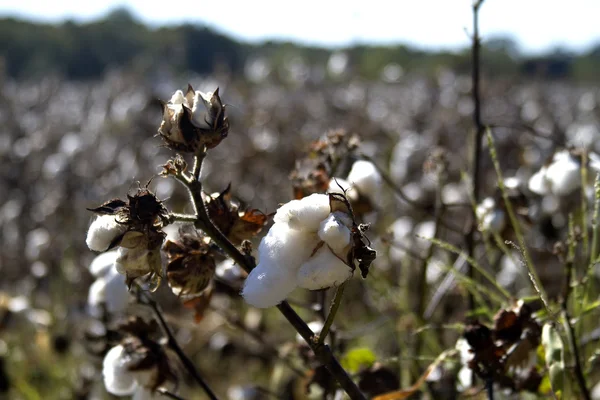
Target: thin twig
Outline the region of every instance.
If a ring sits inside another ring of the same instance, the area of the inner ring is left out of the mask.
[[[157,302],[145,291],[141,290],[140,293],[145,299],[147,303],[152,309],[164,333],[167,337],[169,347],[175,352],[188,372],[202,388],[211,400],[218,400],[217,397],[202,377],[193,362],[188,357],[177,342],[170,328],[163,315]]]
[[[318,336],[317,343],[319,345],[323,345],[325,340],[334,321],[337,312],[341,303],[341,301],[347,281],[346,281],[337,288],[333,299],[331,304],[330,309],[322,329]]]
[[[481,115],[480,78],[480,42],[478,22],[478,12],[484,0],[478,0],[473,3],[473,24],[472,47],[472,97],[474,105],[473,114],[473,120],[475,127],[475,137],[473,145],[472,168],[472,197],[475,204],[479,204],[480,181],[480,162],[482,151],[482,140],[485,128],[482,122]],[[473,208],[471,219],[472,221],[466,239],[467,256],[473,258],[475,247],[476,215]],[[468,301],[470,310],[475,309],[474,298],[469,292]],[[474,272],[470,263],[467,268],[467,276],[472,279]]]
[[[248,273],[257,266],[252,256],[243,254],[219,229],[212,221],[209,216],[202,195],[202,182],[192,177],[182,175],[175,176],[188,190],[197,218],[195,222],[196,228],[203,231],[230,257]],[[327,368],[351,399],[367,400],[366,398],[332,353],[330,347],[324,344],[318,344],[314,339],[314,334],[308,326],[290,306],[287,302],[283,301],[277,307],[288,321],[310,346],[319,362]],[[199,169],[204,158],[203,154],[195,160]]]

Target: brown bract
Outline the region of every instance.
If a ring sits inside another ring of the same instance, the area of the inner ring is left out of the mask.
[[[163,119],[157,133],[163,140],[166,146],[174,150],[185,152],[195,153],[203,148],[214,148],[227,136],[229,129],[229,122],[225,114],[225,106],[220,99],[218,87],[213,93],[204,93],[193,89],[190,84],[185,95],[180,91],[176,92],[168,103],[162,103],[163,111]]]
[[[231,189],[230,184],[225,190],[220,193],[214,194],[209,197],[206,202],[207,211],[212,221],[219,229],[233,244],[239,245],[245,240],[249,240],[258,234],[267,223],[270,217],[259,210],[247,208],[242,210],[239,205],[232,200]]]
[[[502,386],[514,390],[526,390],[535,392],[541,381],[541,374],[534,368],[530,368],[525,375],[510,374],[512,368],[524,366],[531,355],[535,353],[541,339],[541,328],[538,322],[532,318],[532,309],[521,301],[509,309],[501,309],[494,318],[494,328],[491,329],[477,321],[467,325],[464,335],[474,355],[473,359],[468,363],[469,367],[481,378],[485,380],[490,379]]]
[[[167,241],[163,248],[169,260],[166,271],[167,278],[169,285],[177,296],[185,296],[198,295],[204,291],[209,285],[215,273],[215,260],[211,253],[211,249],[209,245],[209,238],[192,234],[183,234],[179,241]]]

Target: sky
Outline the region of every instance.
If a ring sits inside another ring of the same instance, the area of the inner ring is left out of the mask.
[[[185,22],[203,23],[236,38],[254,42],[269,39],[283,39],[331,47],[335,47],[355,43],[406,43],[425,49],[459,49],[469,44],[468,34],[472,29],[471,0],[307,0],[297,1],[275,0],[223,0],[219,1],[187,0],[166,1],[162,0],[21,0],[17,1],[1,0],[0,5],[0,16],[16,16],[39,21],[58,22],[71,18],[80,21],[89,21],[100,17],[118,6],[125,6],[141,21],[155,26]],[[486,0],[480,11],[480,31],[483,37],[507,35],[517,40],[521,51],[532,54],[541,53],[560,46],[577,51],[583,51],[600,42],[600,0]]]

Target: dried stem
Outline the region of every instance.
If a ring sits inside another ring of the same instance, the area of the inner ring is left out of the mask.
[[[478,0],[473,3],[473,24],[472,47],[472,97],[474,105],[473,116],[473,120],[475,127],[475,139],[473,144],[472,169],[472,197],[475,204],[479,204],[480,180],[480,162],[482,151],[482,140],[485,128],[482,122],[481,115],[480,80],[480,42],[478,22],[478,12],[484,0]],[[466,237],[466,245],[468,257],[473,257],[475,248],[476,215],[474,208],[472,211],[472,222]],[[470,310],[475,309],[474,298],[469,292],[468,302]],[[472,279],[474,271],[470,263],[467,267],[467,276]]]
[[[330,309],[325,322],[323,328],[318,336],[317,341],[317,345],[323,345],[325,340],[334,321],[337,312],[341,303],[341,301],[346,284],[347,280],[339,286],[336,290],[334,297],[331,304]]]
[[[211,400],[218,400],[217,397],[202,377],[192,361],[187,356],[177,342],[173,334],[162,313],[159,305],[151,297],[147,292],[141,290],[140,293],[145,299],[147,303],[152,309],[164,333],[167,337],[169,347],[175,352],[188,372],[202,388]]]
[[[244,254],[234,245],[228,239],[210,219],[202,195],[202,183],[195,175],[189,176],[183,173],[174,177],[187,188],[196,214],[195,226],[206,233],[222,250],[247,272],[251,271],[256,265],[254,257]],[[287,302],[283,301],[277,307],[288,321],[310,346],[320,363],[325,366],[351,399],[357,399],[366,400],[366,398],[340,364],[333,354],[329,346],[316,342],[314,334],[308,326],[290,306]],[[199,172],[206,153],[202,152],[195,157],[193,173]]]
[[[569,347],[574,360],[574,371],[577,382],[584,400],[590,400],[591,397],[586,385],[585,377],[584,376],[575,333],[568,308],[569,297],[572,290],[572,279],[574,266],[575,250],[575,243],[572,220],[571,219],[569,232],[569,249],[566,263],[565,284],[563,296],[561,303],[564,325],[567,336]]]

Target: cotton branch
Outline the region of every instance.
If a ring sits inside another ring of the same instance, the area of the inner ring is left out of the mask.
[[[187,188],[196,216],[195,227],[203,231],[231,258],[248,273],[257,266],[253,257],[242,253],[219,229],[211,220],[208,214],[202,194],[202,183],[199,178],[202,162],[206,154],[204,150],[195,155],[194,166],[192,176],[183,172],[174,177]],[[351,399],[357,399],[366,400],[366,398],[340,364],[333,354],[329,346],[318,341],[315,334],[285,300],[276,306],[288,321],[310,346],[320,363],[325,366]]]

